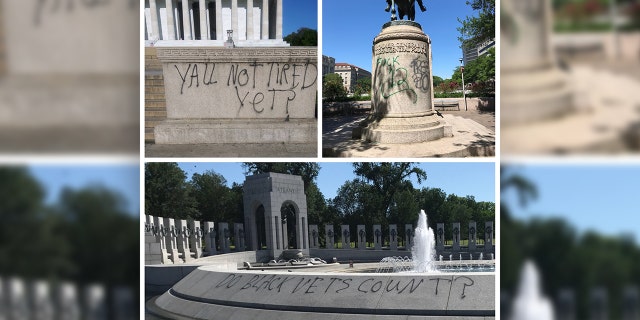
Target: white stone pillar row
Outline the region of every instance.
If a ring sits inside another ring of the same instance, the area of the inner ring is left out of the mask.
[[[209,35],[207,23],[207,16],[206,12],[207,8],[206,4],[207,0],[199,0],[199,8],[200,30],[200,39],[203,40],[209,40]]]
[[[215,0],[215,10],[216,36],[216,40],[226,40],[225,35],[224,37],[225,31],[223,30],[222,13],[222,3],[221,5],[222,0]]]
[[[183,21],[184,39],[182,40],[192,40],[191,33],[191,28],[190,1],[188,0],[182,0],[183,17]]]
[[[150,40],[161,40],[159,28],[158,17],[158,13],[157,9],[156,0],[149,0],[150,4],[150,13],[152,28],[152,36]]]
[[[269,39],[269,0],[263,0],[262,5],[262,29],[261,27],[262,33],[262,37],[260,38],[264,39],[262,40]]]
[[[177,237],[178,249],[183,258],[184,262],[187,263],[193,260],[191,254],[191,250],[189,244],[189,239],[191,232],[188,228],[187,221],[183,219],[176,220]]]
[[[174,9],[173,0],[165,0],[166,2],[166,7],[167,25],[168,33],[169,34],[165,35],[165,40],[175,40],[176,38],[176,30],[175,26]]]
[[[283,12],[282,5],[282,0],[275,0],[277,1],[276,12],[276,33],[275,38],[278,39],[283,39],[283,33],[282,35],[283,29],[283,23],[282,10]]]
[[[175,224],[174,219],[170,218],[164,218],[164,224],[166,232],[166,238],[167,250],[170,256],[173,263],[175,264],[179,264],[183,263],[179,256],[179,253],[177,245],[177,233],[179,232],[176,228]]]
[[[246,28],[247,32],[246,39],[249,40],[254,40],[254,24],[253,26],[254,19],[253,0],[247,0],[247,16],[246,20],[247,25]]]
[[[233,35],[234,41],[239,40],[240,38],[238,24],[238,5],[237,0],[232,0],[231,3],[231,27],[233,31]]]

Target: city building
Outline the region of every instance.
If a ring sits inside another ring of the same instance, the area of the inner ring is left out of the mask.
[[[325,74],[334,73],[335,71],[335,58],[328,56],[323,55],[322,58],[322,75],[324,76]]]
[[[472,45],[463,44],[462,48],[464,65],[466,65],[470,62],[487,53],[490,48],[495,47],[495,39],[491,39],[474,46]]]
[[[339,74],[342,78],[345,89],[348,93],[354,93],[355,86],[358,80],[364,78],[371,78],[371,74],[369,71],[347,63],[335,63],[335,73]]]

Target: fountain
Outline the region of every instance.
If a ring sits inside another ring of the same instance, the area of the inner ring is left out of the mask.
[[[534,264],[530,261],[526,261],[522,269],[518,291],[513,303],[512,313],[510,319],[515,320],[527,320],[531,319],[542,320],[549,320],[553,319],[553,309],[549,300],[541,294],[539,273]]]
[[[428,227],[426,213],[421,209],[419,216],[418,225],[414,233],[414,245],[412,248],[412,255],[414,266],[414,272],[431,272],[435,271],[435,267],[433,263],[435,255],[435,238],[433,230]]]

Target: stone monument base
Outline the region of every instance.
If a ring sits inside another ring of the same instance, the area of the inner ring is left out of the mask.
[[[566,77],[558,70],[551,67],[532,71],[503,72],[501,89],[504,93],[501,98],[501,104],[503,108],[501,115],[501,123],[506,126],[510,125],[547,120],[557,118],[566,115],[574,110],[572,95]]]
[[[288,121],[277,119],[253,119],[249,120],[233,119],[212,119],[192,120],[168,119],[157,125],[154,132],[156,144],[209,144],[232,143],[312,143],[317,141],[317,124],[315,119],[296,119]]]
[[[428,115],[424,116],[407,118],[405,117],[389,117],[370,121],[362,131],[362,138],[368,142],[391,143],[411,143],[431,141],[452,136],[452,126],[440,119],[435,115]]]

